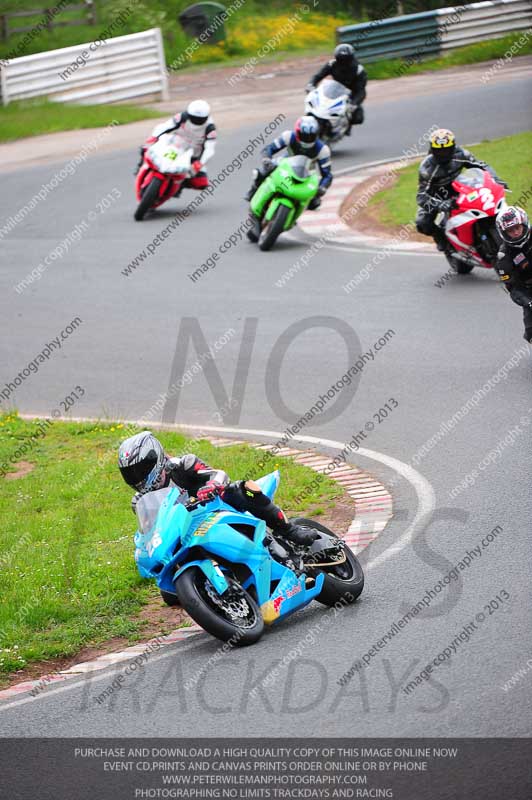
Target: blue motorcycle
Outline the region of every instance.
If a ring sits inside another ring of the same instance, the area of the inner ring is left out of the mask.
[[[310,527],[320,535],[310,546],[297,546],[269,533],[264,522],[247,512],[236,511],[217,495],[206,501],[191,499],[187,493],[175,486],[149,493],[141,497],[136,506],[139,528],[135,536],[135,561],[142,577],[155,579],[165,601],[171,605],[181,605],[195,622],[215,637],[237,646],[253,644],[261,637],[265,626],[277,622],[315,599],[328,606],[353,603],[362,592],[364,581],[361,565],[348,546],[331,531],[314,521],[303,518],[293,519],[300,525]],[[281,477],[277,470],[258,480],[263,492],[273,499]]]

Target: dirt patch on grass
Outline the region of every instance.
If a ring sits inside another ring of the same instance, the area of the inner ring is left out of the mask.
[[[35,464],[25,461],[16,462],[13,466],[16,468],[16,471],[7,473],[5,476],[5,480],[15,480],[21,478],[25,476],[34,470]]]
[[[384,239],[392,239],[399,236],[402,230],[401,226],[381,222],[385,211],[385,201],[381,200],[371,205],[368,205],[358,210],[356,214],[344,220],[348,226],[357,233]],[[379,176],[374,175],[359,184],[358,183],[343,202],[340,211],[340,217],[344,217],[356,203],[358,198],[371,189]],[[397,174],[386,176],[388,181],[379,187],[378,191],[391,189],[397,181]],[[430,243],[430,238],[413,231],[407,239],[418,242]]]

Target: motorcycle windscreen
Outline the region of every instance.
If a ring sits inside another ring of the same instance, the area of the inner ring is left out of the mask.
[[[479,168],[470,168],[461,173],[456,180],[460,183],[471,188],[480,188],[484,186],[484,171]]]
[[[140,533],[147,534],[152,530],[155,525],[160,509],[170,493],[174,491],[176,487],[172,485],[166,488],[144,494],[138,501],[135,508],[137,516],[139,529]],[[182,491],[176,498],[176,503],[184,504],[188,502],[189,496],[186,491]]]
[[[175,175],[185,173],[190,170],[191,162],[193,151],[185,142],[175,135],[164,135],[148,149],[148,157],[157,169],[164,174]]]
[[[310,169],[311,163],[310,159],[302,155],[298,155],[296,156],[292,156],[284,160],[284,163],[289,165],[295,177],[301,180],[307,179],[311,173]]]
[[[342,84],[334,80],[329,80],[321,84],[322,91],[325,97],[329,99],[336,99],[347,95],[348,91],[346,87]]]

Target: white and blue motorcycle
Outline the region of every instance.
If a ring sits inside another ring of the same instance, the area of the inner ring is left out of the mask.
[[[315,117],[320,126],[320,138],[327,144],[337,142],[343,138],[350,125],[350,117],[353,109],[349,91],[343,84],[331,79],[323,81],[314,89],[307,94],[305,102],[305,114]]]

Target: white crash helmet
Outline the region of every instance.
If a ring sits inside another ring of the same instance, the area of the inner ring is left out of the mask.
[[[192,124],[200,126],[205,124],[210,114],[210,105],[204,100],[198,99],[189,103],[187,110],[188,119]]]

